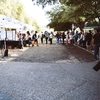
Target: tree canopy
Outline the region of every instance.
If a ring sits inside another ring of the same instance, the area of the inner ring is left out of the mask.
[[[48,14],[51,21],[50,23],[58,22],[56,23],[65,22],[70,22],[76,24],[74,25],[81,27],[79,28],[83,28],[86,22],[93,22],[97,21],[99,27],[100,25],[100,1],[98,0],[60,0],[60,4],[56,6],[53,7],[51,11],[47,12],[47,14]]]
[[[42,9],[43,8],[47,5],[52,5],[56,3],[60,4],[59,3],[59,0],[32,0],[34,6],[35,5],[42,5]]]
[[[31,16],[27,15],[27,12],[26,14],[23,4],[19,1],[21,0],[1,0],[0,3],[1,7],[0,5],[0,14],[2,14],[12,18],[14,18],[24,23],[32,25],[37,28],[38,27],[39,27],[36,21],[35,22],[35,18],[34,20]]]

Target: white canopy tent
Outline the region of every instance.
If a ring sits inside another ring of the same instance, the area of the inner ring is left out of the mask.
[[[19,45],[19,39],[16,33],[20,31],[22,32],[23,31],[27,31],[28,29],[32,29],[33,27],[32,26],[21,22],[21,21],[8,17],[4,15],[0,15],[0,42],[4,41],[4,45],[7,50],[8,46],[10,46],[15,47]]]
[[[0,15],[0,27],[7,28],[22,28],[22,25],[20,24],[21,22],[19,24],[19,21],[15,19],[8,17],[4,15]]]
[[[14,36],[14,34],[16,35],[14,31],[12,31],[11,29],[15,29],[16,31],[21,31],[22,32],[22,31],[26,31],[29,30],[30,28],[31,30],[35,28],[33,26],[21,22],[22,22],[13,18],[11,18],[4,15],[2,15],[2,14],[0,15],[0,30],[1,31],[0,34],[1,36],[0,37],[1,37],[1,39],[4,39],[4,37],[10,39],[10,40],[13,40],[13,38],[12,37]],[[6,29],[10,29],[10,30],[8,30],[8,31]],[[14,40],[15,40],[15,37]],[[12,33],[14,33],[12,34]],[[4,31],[5,31],[5,32]],[[7,32],[6,31],[7,31]],[[13,35],[13,36],[12,36]]]
[[[10,30],[6,30],[9,29],[15,29],[16,30],[18,28],[22,28],[22,27],[19,23],[18,25],[18,21],[12,18],[8,17],[4,15],[0,15],[0,33],[1,37],[0,35],[1,39],[5,39],[6,38],[10,40],[15,40],[16,39],[15,36],[16,38],[15,34],[16,36],[16,31]]]

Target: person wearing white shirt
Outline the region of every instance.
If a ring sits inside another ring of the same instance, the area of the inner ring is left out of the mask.
[[[51,32],[49,36],[49,39],[51,45],[52,43],[53,33]]]
[[[70,33],[69,34],[70,44],[73,44],[74,43],[73,36],[73,32],[72,32]]]

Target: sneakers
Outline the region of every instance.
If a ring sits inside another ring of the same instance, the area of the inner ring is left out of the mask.
[[[4,58],[4,55],[2,55],[2,58]]]

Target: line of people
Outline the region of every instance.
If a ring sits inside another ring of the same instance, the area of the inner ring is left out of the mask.
[[[100,30],[95,29],[93,30],[88,30],[88,32],[86,32],[83,30],[79,32],[80,31],[71,31],[71,30],[63,32],[64,33],[58,32],[56,34],[56,44],[60,44],[59,43],[62,38],[63,44],[65,40],[66,41],[65,44],[68,45],[73,45],[74,44],[86,49],[88,51],[92,52],[93,51],[94,56],[94,60],[98,60],[99,59],[100,61],[100,49],[99,51],[100,47]]]
[[[28,31],[26,33],[22,34],[19,32],[17,34],[18,39],[21,43],[21,46],[27,46],[27,43],[30,47],[30,45],[34,46],[35,45],[39,46],[38,41],[40,37],[41,43],[42,45],[44,43],[44,39],[45,39],[45,43],[48,44],[48,41],[51,45],[52,44],[52,40],[54,35],[53,32],[49,32],[47,31],[39,33],[37,32],[39,31],[35,31],[33,34]]]
[[[56,39],[56,44],[63,43],[63,44],[66,43],[66,45],[70,45],[68,44],[72,45],[75,44],[81,46],[81,47],[87,49],[85,50],[92,51],[93,49],[94,53],[94,60],[97,60],[100,54],[99,55],[100,40],[100,31],[98,31],[94,29],[95,30],[89,30],[88,32],[80,31],[81,32],[77,31],[66,31],[61,33],[60,31],[58,32],[54,35],[54,34],[53,32],[49,32],[47,31],[39,33],[36,31],[35,32],[31,37],[31,33],[30,35],[29,31],[27,31],[25,37],[24,35],[22,39],[23,41],[23,45],[27,43],[26,42],[30,44],[28,45],[32,44],[32,46],[36,45],[39,46],[38,41],[39,37],[41,41],[41,45],[42,44],[44,43],[44,39],[45,39],[45,44],[48,44],[48,40],[50,44],[52,44],[52,40],[54,36]]]
[[[36,42],[36,40],[38,44],[38,39],[40,36],[41,44],[43,44],[44,43],[44,39],[45,39],[45,44],[49,44],[48,43],[49,40],[50,44],[52,44],[52,40],[54,35],[53,32],[47,32],[49,31],[41,32],[39,35],[37,31],[36,30],[34,35],[33,33],[32,40]],[[35,39],[34,37],[35,35]],[[34,43],[33,44],[34,46]]]
[[[99,52],[100,46],[100,30],[95,29],[93,30],[89,30],[88,32],[80,31],[81,32],[75,31],[77,32],[71,31],[72,32],[67,31],[66,34],[66,45],[71,44],[75,44],[81,46],[81,47],[86,49],[87,50],[92,52],[93,50],[94,54],[94,60],[96,60],[100,59],[100,50]]]

